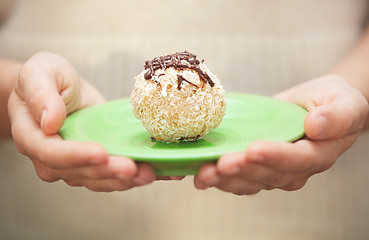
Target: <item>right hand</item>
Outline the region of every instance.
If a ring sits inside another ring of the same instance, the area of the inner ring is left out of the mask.
[[[263,189],[270,190],[277,188],[288,191],[298,190],[304,186],[310,177],[316,174],[327,170],[335,163],[339,156],[353,145],[360,133],[364,123],[368,116],[369,108],[368,103],[363,95],[343,78],[336,75],[327,75],[298,85],[278,94],[277,98],[297,104],[309,110],[304,123],[306,138],[293,142],[257,141],[251,144],[244,152],[228,153],[220,157],[217,163],[210,163],[203,166],[195,179],[195,186],[199,189],[205,189],[211,187],[215,187],[221,190],[239,195],[248,195],[255,194]]]
[[[30,158],[39,178],[47,182],[62,180],[71,186],[83,186],[93,191],[101,191],[105,192],[125,190],[150,183],[155,180],[155,173],[149,165],[143,163],[137,164],[131,159],[126,157],[110,156],[103,147],[95,143],[85,143],[70,141],[65,141],[57,134],[67,115],[79,109],[101,103],[105,101],[99,92],[83,79],[69,62],[57,55],[51,53],[43,52],[33,56],[24,64],[19,73],[19,77],[9,98],[8,109],[11,122],[13,140],[19,152]]]

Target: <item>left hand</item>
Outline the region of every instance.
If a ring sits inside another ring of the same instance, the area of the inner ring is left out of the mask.
[[[104,98],[95,88],[82,78],[74,67],[65,59],[53,53],[42,52],[34,55],[23,65],[19,72],[17,81],[9,98],[8,105],[13,140],[19,152],[28,157],[32,162],[39,179],[48,182],[54,182],[60,180],[71,186],[83,186],[90,190],[101,192],[121,191],[148,184],[155,180],[155,174],[152,168],[146,163],[136,163],[132,159],[121,156],[109,156],[107,151],[101,145],[91,142],[64,141],[57,133],[68,114],[80,109],[105,102]]]
[[[231,153],[221,156],[216,164],[207,164],[202,167],[194,180],[196,188],[201,189],[212,187],[239,195],[248,195],[255,194],[264,189],[269,190],[277,188],[289,191],[297,190],[303,187],[311,176],[329,169],[341,154],[347,150],[355,141],[360,133],[368,114],[368,103],[359,91],[353,87],[344,79],[336,75],[328,75],[299,85],[277,95],[276,98],[292,102],[308,109],[308,114],[304,122],[306,137],[293,143],[285,142],[279,142],[261,141],[251,144],[245,152]]]

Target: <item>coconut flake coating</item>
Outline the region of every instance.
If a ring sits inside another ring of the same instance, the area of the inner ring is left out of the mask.
[[[200,139],[213,129],[219,126],[225,113],[226,103],[223,88],[215,75],[211,73],[203,63],[198,64],[202,71],[207,73],[213,82],[213,86],[201,80],[198,73],[192,69],[178,69],[171,67],[164,69],[157,69],[151,79],[145,79],[146,69],[137,76],[134,88],[131,95],[131,103],[135,117],[141,121],[143,125],[153,137],[158,141],[170,142],[193,141]]]

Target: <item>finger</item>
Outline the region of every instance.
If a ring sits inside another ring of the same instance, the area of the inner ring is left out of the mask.
[[[217,165],[217,169],[219,173],[227,176],[233,176],[238,177],[244,179],[248,181],[257,182],[265,185],[269,185],[275,187],[279,187],[285,185],[293,177],[290,173],[282,172],[264,165],[255,163],[253,162],[247,161],[247,153],[230,153],[222,156],[219,160]],[[232,165],[236,165],[237,171],[230,171],[227,169],[232,169]]]
[[[63,101],[59,95],[54,92],[40,91],[33,96],[31,100],[29,100],[29,107],[33,117],[40,125],[40,127],[44,133],[49,135],[54,134],[60,129],[63,124],[66,117],[66,109]]]
[[[266,187],[266,185],[255,182],[249,181],[246,180],[238,177],[221,177],[219,183],[215,185],[215,187],[221,190],[226,192],[230,192],[237,195],[253,195],[259,192]]]
[[[137,164],[131,159],[126,157],[120,156],[110,156],[109,159],[108,166],[113,172],[114,176],[123,180],[132,179],[138,174],[138,169],[139,171]]]
[[[235,175],[240,173],[246,162],[246,152],[238,152],[236,153],[230,153],[223,155],[218,159],[217,164],[217,169],[219,172],[221,174],[230,176]]]
[[[96,180],[88,179],[83,179],[65,180],[66,183],[71,186],[84,186],[91,191],[102,192],[122,191],[130,189],[136,186],[141,186],[153,182],[155,178],[155,174],[153,170],[149,165],[144,163],[138,164],[137,173],[134,178],[129,179],[125,179],[113,178]]]
[[[124,191],[132,188],[136,185],[131,181],[127,180],[127,181],[115,178],[112,179],[94,180],[68,181],[65,182],[69,185],[80,186],[84,186],[88,189],[92,191],[99,192],[107,192],[120,191]]]
[[[69,141],[64,141],[57,135],[49,136],[47,137],[38,131],[33,131],[29,128],[25,128],[23,132],[18,129],[13,131],[14,138],[18,139],[17,144],[27,156],[40,161],[46,166],[57,169],[77,167],[105,163],[108,159],[108,155],[105,149],[95,143],[85,143]]]
[[[17,84],[15,88],[21,99],[25,101],[33,117],[38,123],[42,123],[42,129],[48,134],[56,133],[61,126],[63,122],[67,112],[63,98],[59,95],[66,89],[76,89],[76,86],[79,82],[77,73],[69,63],[63,59],[53,54],[43,53],[34,55],[29,61],[28,60],[20,70]],[[74,98],[74,102],[78,100],[78,98]],[[68,101],[73,101],[70,99],[65,99]],[[70,81],[63,81],[66,79]]]
[[[81,78],[78,73],[68,61],[57,55],[50,53],[43,52],[35,55],[28,61],[24,65],[20,71],[17,84],[15,88],[21,99],[25,101],[32,115],[36,122],[40,123],[43,130],[46,134],[53,134],[57,132],[63,124],[66,115],[72,112],[85,107],[101,103],[105,101],[101,94],[92,86]]]
[[[61,179],[59,175],[55,172],[55,170],[48,167],[37,160],[31,159],[32,162],[34,166],[36,173],[40,179],[46,182],[50,182],[49,183],[57,181]]]
[[[57,169],[77,167],[105,163],[108,159],[108,155],[105,149],[95,143],[85,143],[69,141],[63,141],[60,137],[56,135],[45,138],[45,136],[39,133],[31,135],[26,139],[22,139],[18,144],[23,150],[23,151],[27,156],[40,161],[46,166]],[[18,138],[17,132],[14,137]]]
[[[296,179],[285,185],[280,187],[280,189],[288,191],[295,191],[300,189],[305,186],[310,176],[303,176],[301,177]]]
[[[155,180],[156,176],[154,171],[150,165],[146,163],[138,163],[137,165],[138,167],[136,176],[133,178],[133,182],[138,186],[146,185],[147,184],[151,183]]]
[[[110,156],[109,161],[104,164],[90,166],[73,168],[69,169],[60,169],[55,172],[63,179],[66,180],[77,180],[86,179],[97,180],[113,178],[118,178],[122,180],[129,180],[133,178],[137,171],[137,167],[133,160],[124,157]]]
[[[305,131],[307,136],[312,139],[319,140],[337,139],[344,136],[360,131],[367,116],[368,108],[368,103],[359,91],[350,85],[341,77],[333,75],[328,75],[294,87],[275,96],[276,98],[295,103],[306,108],[309,112],[305,120]]]
[[[195,175],[194,180],[194,184],[197,189],[202,189],[202,190],[206,189],[215,185],[219,182],[220,178],[219,174],[218,176],[216,165],[212,163],[207,163],[209,164],[204,164],[200,169],[197,175]]]
[[[318,140],[329,139],[338,139],[347,135],[360,131],[364,123],[363,119],[366,119],[363,117],[358,117],[361,113],[354,110],[348,110],[341,105],[328,104],[330,105],[323,105],[312,109],[308,114],[305,120],[305,132],[308,137],[312,139]]]
[[[28,155],[33,155],[47,166],[56,169],[62,169],[69,168],[103,164],[108,161],[108,155],[106,151],[103,147],[96,143],[86,143],[70,141],[66,141],[62,140],[59,136],[55,135],[44,141],[37,143],[39,148],[44,149],[39,151],[31,147],[28,151]]]
[[[68,141],[64,141],[57,135],[53,135],[47,136],[41,131],[38,125],[29,113],[26,106],[18,101],[18,105],[16,106],[17,102],[16,99],[8,104],[12,105],[9,112],[10,112],[12,119],[12,132],[13,138],[18,148],[28,157],[42,161],[46,166],[56,168],[68,168],[93,164],[100,164],[106,162],[108,159],[108,155],[104,148],[97,144],[93,143],[85,143]],[[12,96],[12,98],[17,98],[17,96]]]
[[[83,186],[83,185],[82,181],[78,180],[69,180],[63,179],[64,182],[68,185],[72,187],[79,187]]]
[[[282,172],[299,173],[316,173],[328,169],[335,161],[342,152],[341,145],[336,141],[319,141],[301,140],[294,143],[284,142],[272,142],[264,141],[256,142],[249,146],[247,153],[247,161],[248,161],[263,165]]]
[[[32,120],[37,124],[38,128],[41,128],[45,134],[55,134],[59,130],[63,123],[65,119],[66,115],[66,111],[65,106],[62,100],[58,94],[54,92],[50,91],[40,91],[36,93],[34,97],[28,101],[29,106],[26,105],[26,102],[22,101],[21,97],[14,91],[11,95],[8,102],[9,110],[9,115],[11,119],[14,119],[14,115],[16,114],[16,111],[22,110],[22,116],[30,114],[33,118]]]

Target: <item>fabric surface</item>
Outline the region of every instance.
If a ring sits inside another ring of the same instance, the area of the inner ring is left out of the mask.
[[[82,76],[98,88],[108,100],[129,96],[134,83],[133,77],[142,71],[145,60],[151,59],[156,56],[186,50],[196,53],[220,79],[226,91],[262,94],[270,96],[298,83],[323,75],[348,51],[360,34],[366,20],[368,3],[364,0],[286,0],[272,1],[260,0],[178,1],[160,0],[156,1],[86,0],[24,0],[19,2],[11,18],[4,23],[0,30],[0,57],[25,60],[35,53],[43,50],[52,51],[66,57],[78,70]],[[254,196],[239,197],[213,189],[199,191],[194,188],[191,176],[180,182],[156,182],[150,185],[126,191],[106,194],[92,192],[82,188],[72,188],[62,182],[46,183],[38,179],[30,161],[18,153],[11,142],[0,142],[0,239],[169,239],[344,239],[368,239],[369,193],[367,188],[369,163],[366,159],[369,153],[367,145],[369,135],[365,132],[358,141],[330,170],[312,177],[304,188],[296,192],[264,191]]]

